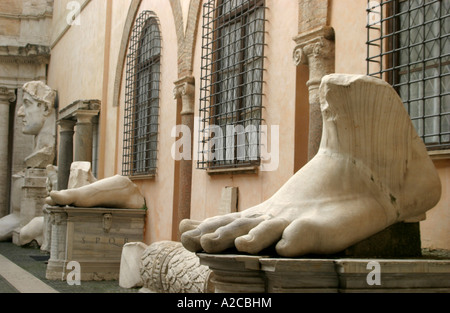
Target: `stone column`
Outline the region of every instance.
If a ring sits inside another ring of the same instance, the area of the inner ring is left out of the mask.
[[[99,114],[101,105],[100,100],[91,99],[93,100],[76,100],[59,111],[59,121],[61,129],[60,157],[58,161],[58,179],[64,182],[57,185],[59,189],[65,189],[70,173],[70,166],[73,161],[85,161],[93,163],[93,128],[94,118]],[[76,127],[74,133],[74,123]]]
[[[309,128],[308,153],[308,159],[310,160],[317,154],[320,144],[322,132],[322,116],[320,106],[319,91],[319,87],[323,76],[334,73],[335,65],[334,66],[335,58],[334,31],[331,27],[325,26],[316,30],[304,33],[299,35],[294,39],[297,45],[294,51],[294,61],[296,65],[305,64],[309,66],[309,79],[307,83],[309,91],[309,103],[310,107]]]
[[[193,140],[192,135],[194,127],[194,111],[195,91],[194,78],[190,76],[181,79],[175,82],[174,99],[181,98],[182,103],[181,118],[181,124],[188,127],[191,135],[190,142],[190,148],[191,154],[189,159],[184,159],[180,160],[179,173],[179,195],[178,199],[177,226],[184,219],[190,218],[191,189],[192,179],[192,162]]]
[[[10,175],[8,167],[9,153],[9,124],[10,104],[16,100],[16,96],[13,89],[5,88],[1,87],[0,90],[0,161],[0,218],[9,214],[9,185]]]
[[[70,167],[73,160],[73,141],[75,121],[69,120],[59,120],[58,123],[60,127],[60,138],[58,158],[58,189],[61,190],[67,189],[68,182],[70,173]]]
[[[80,110],[76,112],[75,116],[77,120],[76,124],[75,141],[74,161],[85,161],[92,162],[92,153],[93,131],[93,117],[97,115],[99,112],[88,110]]]

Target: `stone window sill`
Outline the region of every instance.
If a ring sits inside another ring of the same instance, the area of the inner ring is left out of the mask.
[[[156,176],[156,174],[146,174],[148,175],[143,175],[129,176],[129,178],[131,181],[140,180],[150,180],[155,178]]]
[[[258,173],[258,166],[248,166],[246,167],[227,168],[215,169],[207,169],[207,173],[210,175],[226,175],[247,174],[254,174]]]
[[[428,151],[428,153],[431,159],[434,160],[450,159],[450,149],[445,149],[447,150],[436,150]]]

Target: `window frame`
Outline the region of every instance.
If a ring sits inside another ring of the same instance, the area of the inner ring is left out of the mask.
[[[126,87],[124,121],[124,136],[122,162],[122,174],[134,179],[154,177],[156,175],[159,125],[160,81],[160,76],[162,44],[161,30],[159,20],[153,11],[143,11],[136,20],[130,37],[126,68]]]
[[[429,151],[450,149],[450,90],[444,90],[442,85],[450,80],[450,55],[448,51],[450,44],[450,33],[444,26],[445,21],[450,21],[449,12],[443,12],[444,4],[438,0],[416,0],[420,4],[415,6],[412,0],[382,0],[378,6],[372,5],[377,2],[368,0],[367,47],[367,74],[381,78],[393,85],[403,102],[419,135],[423,140]],[[433,5],[439,6],[439,16],[428,17]],[[439,45],[437,55],[433,56],[429,46],[434,49],[435,44]],[[432,68],[437,69],[437,74],[433,75],[428,74]],[[438,37],[432,37],[437,30],[431,27],[437,27]],[[428,88],[429,84],[435,84],[434,88]],[[406,21],[406,28],[401,24]],[[421,34],[421,40],[416,40]],[[431,109],[434,113],[429,113]]]
[[[237,169],[242,168],[246,169],[250,166],[256,167],[260,165],[260,148],[259,127],[262,122],[265,48],[265,0],[247,0],[210,0],[203,5],[203,18],[200,111],[199,140],[199,155],[196,168],[210,170]],[[250,75],[258,77],[254,80],[249,80]],[[226,11],[226,5],[230,5],[230,9]]]

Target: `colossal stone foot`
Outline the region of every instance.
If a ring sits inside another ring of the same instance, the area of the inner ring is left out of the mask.
[[[126,177],[119,175],[115,175],[78,188],[50,192],[50,199],[46,200],[49,205],[72,205],[78,207],[106,207],[119,208],[140,209],[145,207],[145,199],[141,194],[137,186]]]
[[[422,141],[415,131],[401,100],[389,84],[379,79],[363,76],[333,74],[323,78],[320,90],[322,115],[324,124],[321,144],[318,154],[281,187],[272,197],[259,205],[241,212],[210,218],[200,223],[188,220],[182,221],[182,243],[189,250],[195,252],[219,253],[229,248],[235,248],[242,252],[255,254],[273,245],[280,256],[293,257],[311,253],[329,254],[338,252],[398,222],[412,220],[430,209],[439,201],[441,190],[439,177]]]

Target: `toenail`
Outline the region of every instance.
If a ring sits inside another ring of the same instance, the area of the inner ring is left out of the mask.
[[[188,231],[183,234],[183,236],[190,237],[199,237],[201,234],[201,230],[199,229],[194,229],[189,231]]]
[[[240,237],[241,239],[246,241],[249,242],[253,241],[254,240],[254,236],[250,234],[245,235]]]

